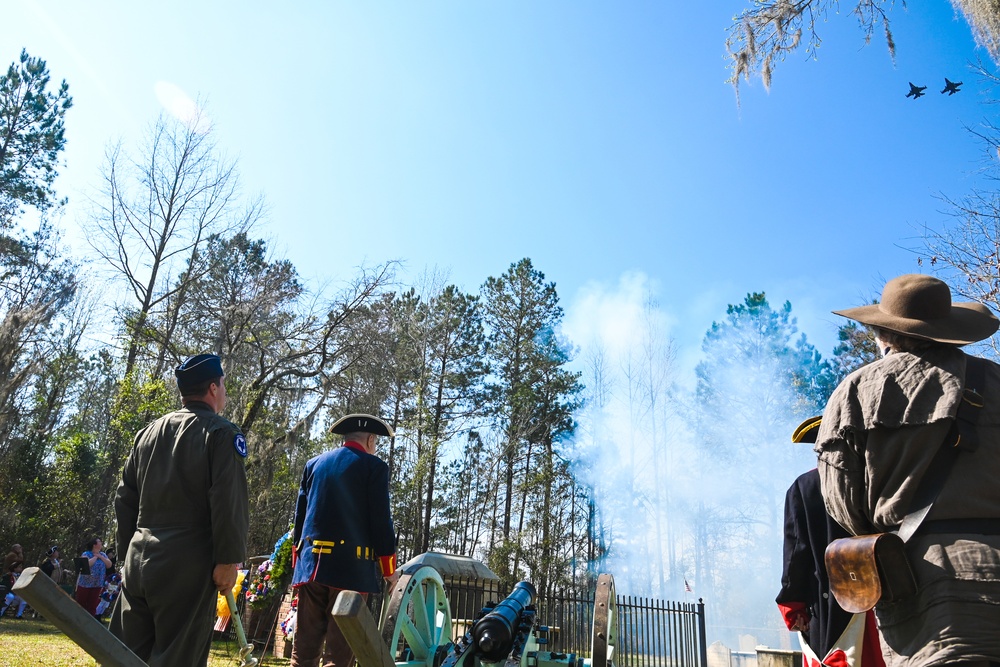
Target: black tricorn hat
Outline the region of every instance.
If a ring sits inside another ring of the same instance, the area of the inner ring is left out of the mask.
[[[373,415],[356,413],[344,416],[335,422],[330,429],[331,433],[342,435],[359,432],[370,433],[381,436],[392,437],[394,434],[392,428],[383,420]]]
[[[816,441],[822,417],[820,416],[814,416],[801,423],[794,431],[792,435],[792,443],[815,443]]]

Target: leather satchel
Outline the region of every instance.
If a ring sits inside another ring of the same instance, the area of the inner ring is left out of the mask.
[[[915,579],[906,556],[904,542],[894,533],[881,533],[869,535],[843,538],[832,541],[827,547],[824,557],[831,591],[839,605],[848,613],[862,613],[871,609],[880,601],[898,601],[914,595],[917,589]]]

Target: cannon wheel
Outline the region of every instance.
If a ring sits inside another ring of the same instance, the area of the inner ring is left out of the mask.
[[[618,619],[614,579],[610,573],[599,574],[595,597],[594,616],[592,630],[592,638],[591,667],[613,667],[616,659],[615,651],[618,641]]]
[[[398,666],[419,667],[437,667],[451,641],[451,612],[441,576],[433,567],[422,566],[413,571],[402,573],[392,591],[382,623],[381,634]],[[401,646],[401,637],[405,643]]]

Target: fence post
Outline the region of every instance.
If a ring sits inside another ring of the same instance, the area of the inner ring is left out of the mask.
[[[11,591],[25,600],[35,609],[98,662],[109,667],[146,667],[146,663],[138,657],[89,613],[73,600],[36,566],[25,569],[15,583]]]
[[[708,667],[706,639],[706,629],[705,606],[704,599],[700,597],[697,605],[698,611],[699,635],[700,653],[701,667]]]

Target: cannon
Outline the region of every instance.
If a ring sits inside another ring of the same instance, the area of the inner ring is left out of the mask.
[[[528,616],[528,609],[536,594],[535,588],[528,582],[522,581],[516,585],[512,593],[501,603],[484,614],[471,628],[472,645],[475,653],[483,662],[499,662],[509,654],[520,654],[527,635],[533,630],[532,615]]]
[[[367,614],[362,601],[350,592],[341,593],[332,613],[355,652],[362,667],[608,667],[613,667],[617,640],[617,614],[613,576],[600,574],[595,597],[595,608],[591,631],[591,658],[577,658],[576,654],[546,651],[548,628],[538,622],[534,605],[536,590],[530,582],[520,582],[500,604],[485,606],[468,631],[456,641],[452,641],[452,623],[451,612],[441,576],[433,567],[423,566],[401,575],[384,606],[381,624],[374,637],[373,620],[359,618]]]

